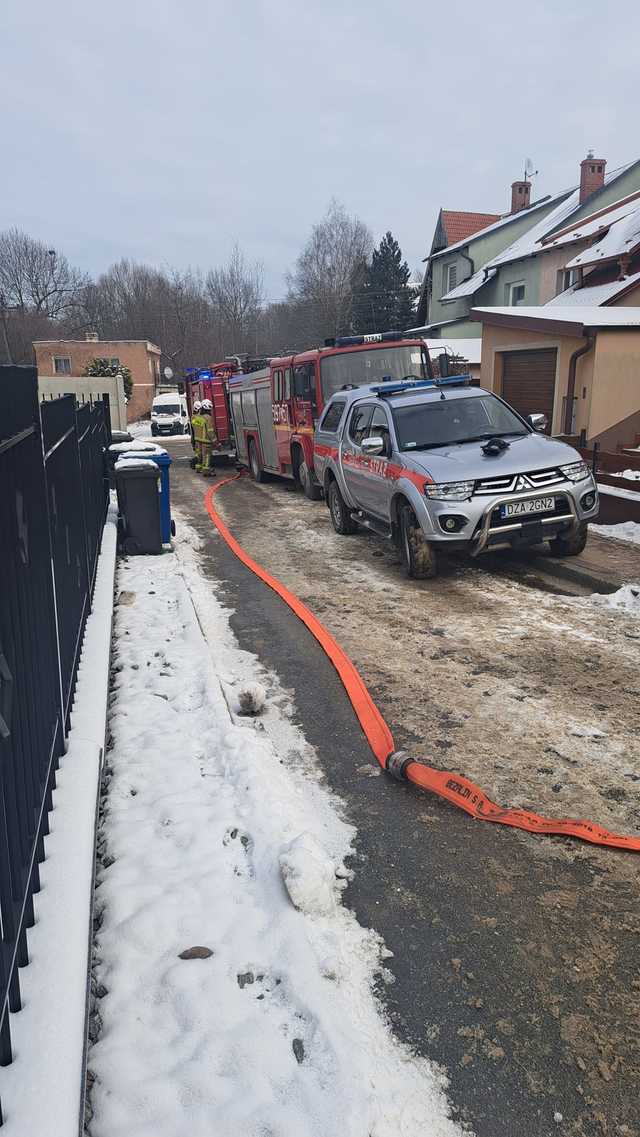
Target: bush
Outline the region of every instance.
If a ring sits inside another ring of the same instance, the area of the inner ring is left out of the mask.
[[[89,362],[84,371],[84,376],[92,377],[97,376],[114,377],[120,373],[123,378],[125,398],[130,400],[133,390],[133,381],[130,369],[124,365],[118,364],[112,364],[107,358],[101,357],[96,357]]]

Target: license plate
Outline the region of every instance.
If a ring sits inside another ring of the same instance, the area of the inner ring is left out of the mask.
[[[552,512],[555,507],[555,497],[544,497],[546,498],[531,499],[503,504],[500,508],[500,514],[502,518],[507,518],[525,515],[537,514],[545,512]]]

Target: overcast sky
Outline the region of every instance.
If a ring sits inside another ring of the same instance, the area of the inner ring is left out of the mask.
[[[154,263],[207,268],[226,259],[236,239],[250,258],[263,262],[268,295],[282,297],[285,277],[309,231],[334,195],[370,226],[377,240],[390,227],[413,270],[427,252],[439,207],[498,212],[509,209],[510,187],[529,155],[540,172],[534,180],[534,197],[576,183],[579,162],[590,146],[613,167],[640,155],[637,45],[640,40],[640,4],[635,0],[572,0],[486,1],[372,0],[68,0],[4,0],[0,5],[0,229],[16,225],[63,251],[78,265],[96,274],[123,256]]]

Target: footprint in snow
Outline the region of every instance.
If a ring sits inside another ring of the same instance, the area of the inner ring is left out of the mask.
[[[323,1046],[318,1037],[318,1025],[313,1017],[307,1012],[296,1006],[280,976],[248,970],[237,974],[238,986],[264,1005],[265,1011],[274,1022],[277,1029],[290,1046],[294,1059],[300,1066],[312,1054],[312,1046]],[[324,1050],[328,1049],[325,1043]]]
[[[252,859],[254,844],[250,835],[237,827],[228,827],[223,840],[223,846],[228,847],[235,853],[233,868],[234,875],[241,877],[246,875],[253,876],[253,868]]]

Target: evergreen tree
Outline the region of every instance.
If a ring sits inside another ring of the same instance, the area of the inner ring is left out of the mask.
[[[410,272],[407,262],[403,261],[400,246],[389,230],[372,254],[372,259],[364,274],[359,277],[358,286],[354,291],[354,330],[361,334],[394,330],[404,330],[412,325],[415,319],[413,292],[409,287]]]

